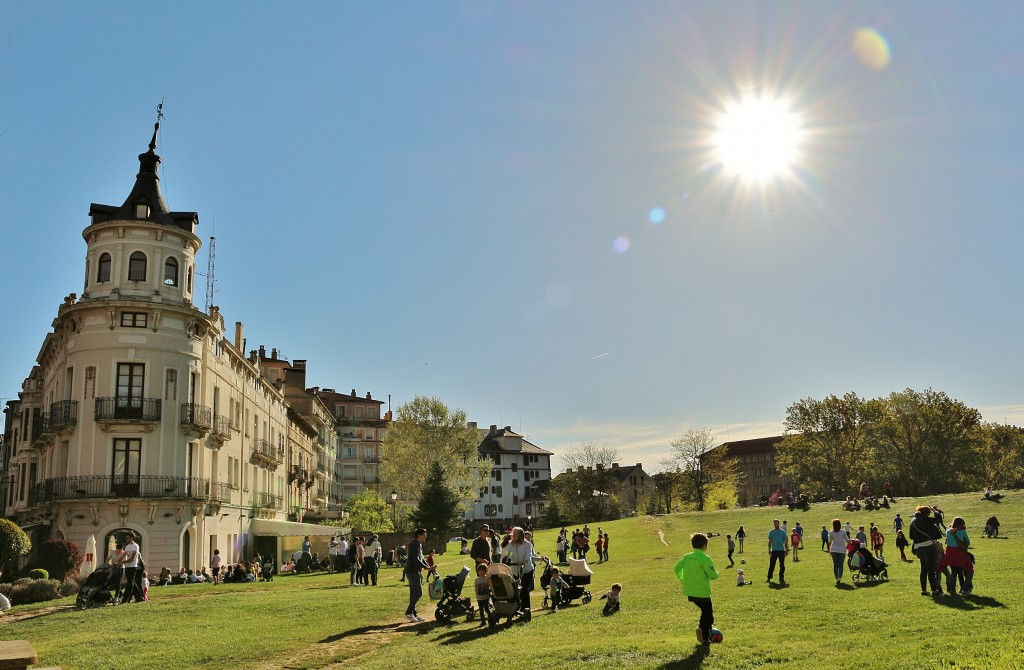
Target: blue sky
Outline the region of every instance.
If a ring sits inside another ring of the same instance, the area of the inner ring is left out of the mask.
[[[587,439],[618,447],[621,461],[654,467],[670,440],[692,427],[711,426],[724,440],[780,433],[786,407],[798,399],[854,392],[871,398],[908,387],[939,389],[981,410],[987,420],[1022,422],[1021,263],[1024,186],[1024,5],[1019,3],[619,2],[521,2],[354,3],[3,3],[0,7],[0,199],[4,203],[0,274],[4,292],[0,397],[15,397],[63,296],[81,290],[88,203],[121,204],[131,187],[161,99],[166,99],[160,142],[162,188],[171,209],[200,212],[199,236],[217,235],[216,300],[228,323],[244,321],[249,349],[262,345],[309,362],[308,383],[404,402],[419,394],[438,396],[481,424],[510,425],[555,452]],[[734,175],[713,148],[718,120],[733,100],[782,100],[803,128],[798,158],[776,178],[756,183]]]

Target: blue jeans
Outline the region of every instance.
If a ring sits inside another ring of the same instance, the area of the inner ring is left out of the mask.
[[[922,547],[916,552],[920,562],[920,583],[922,592],[926,591],[927,586],[929,583],[933,594],[942,593],[942,590],[937,572],[938,556],[932,547]]]
[[[409,586],[410,593],[409,598],[409,605],[405,614],[408,615],[416,615],[416,605],[418,601],[422,596],[422,589],[423,579],[421,574],[411,572],[406,575]]]
[[[830,554],[832,558],[834,566],[834,574],[836,581],[841,580],[844,573],[844,566],[846,557],[846,553],[833,553]]]

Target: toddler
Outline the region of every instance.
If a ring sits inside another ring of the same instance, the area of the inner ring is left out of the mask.
[[[737,586],[751,585],[753,583],[750,581],[745,581],[745,578],[743,569],[737,569]]]
[[[477,565],[477,577],[474,582],[477,601],[481,616],[480,621],[481,626],[487,622],[490,614],[490,596],[488,579],[486,575],[487,569],[487,565],[482,563]]]
[[[551,578],[549,583],[549,587],[553,611],[557,613],[559,603],[561,602],[562,592],[568,585],[562,577],[558,568],[551,568]]]
[[[600,597],[607,600],[602,613],[604,616],[608,616],[620,610],[620,596],[622,588],[621,583],[614,583],[609,592]]]
[[[148,602],[148,593],[150,586],[150,582],[148,578],[148,571],[143,571],[141,583],[143,600]]]

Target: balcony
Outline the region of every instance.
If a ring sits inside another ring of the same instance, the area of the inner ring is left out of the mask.
[[[369,455],[364,457],[364,464],[375,464],[380,463],[380,457],[375,455]]]
[[[216,482],[211,485],[209,500],[211,502],[230,503],[231,493],[231,486],[225,482]]]
[[[283,510],[283,500],[282,496],[275,495],[259,491],[253,492],[252,501],[253,507],[262,509]]]
[[[213,439],[222,444],[230,438],[231,432],[231,426],[228,417],[220,415],[215,415],[213,418],[211,435]]]
[[[30,497],[31,504],[84,499],[137,498],[157,498],[205,500],[210,496],[210,481],[204,478],[143,475],[130,477],[92,476],[65,477],[47,479],[33,487]]]
[[[253,443],[251,458],[252,463],[264,465],[268,467],[272,470],[284,462],[284,450],[276,446],[267,440],[260,438],[256,438]]]
[[[50,407],[50,426],[53,430],[57,430],[73,428],[77,425],[77,410],[78,402],[73,400],[65,400],[52,403]]]
[[[114,397],[116,398],[95,398],[95,421],[110,424],[117,423],[158,423],[161,419],[161,411],[162,405],[160,399],[146,398]]]
[[[326,474],[328,471],[327,463],[326,459],[318,459],[317,466],[317,471],[322,474]]]
[[[210,408],[202,405],[187,403],[183,403],[180,407],[180,418],[179,422],[182,432],[187,435],[191,435],[202,436],[209,432],[212,424],[212,412]]]
[[[42,444],[46,442],[48,437],[52,436],[52,431],[49,413],[42,413],[33,421],[32,428],[33,446]]]

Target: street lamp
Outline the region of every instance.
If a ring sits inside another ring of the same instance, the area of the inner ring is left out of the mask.
[[[393,550],[396,564],[398,560],[397,547],[397,527],[396,516],[398,493],[394,488],[390,494],[390,498],[393,509]]]

